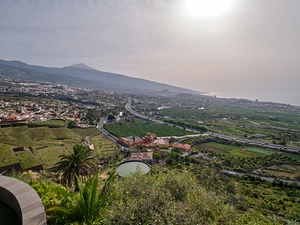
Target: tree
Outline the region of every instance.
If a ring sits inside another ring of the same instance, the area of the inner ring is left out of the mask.
[[[71,154],[60,155],[60,161],[53,167],[49,170],[57,173],[57,175],[61,175],[61,180],[62,184],[67,184],[65,185],[71,186],[75,184],[75,191],[79,191],[78,187],[77,182],[75,182],[75,176],[77,176],[81,178],[81,179],[85,179],[91,176],[95,171],[96,165],[95,167],[94,159],[92,153],[92,151],[88,148],[84,146],[77,144],[76,143],[73,147],[73,152],[69,153]]]
[[[109,114],[111,115],[108,115],[108,120],[115,120],[116,119],[114,115],[113,114]]]
[[[76,121],[74,120],[72,120],[68,122],[68,128],[72,128],[76,127]]]
[[[76,181],[79,188],[79,195],[73,203],[73,213],[78,219],[77,221],[93,222],[95,219],[99,218],[101,209],[104,205],[106,200],[106,192],[107,194],[109,184],[116,178],[117,174],[112,174],[109,178],[105,183],[101,191],[98,191],[98,170],[92,178],[83,185],[79,177],[76,175]]]
[[[108,189],[111,184],[115,179],[117,175],[113,173],[104,184],[104,185],[100,192],[98,189],[99,185],[98,179],[99,171],[97,171],[92,177],[91,179],[87,180],[85,184],[83,184],[80,178],[75,175],[78,188],[79,191],[76,196],[72,197],[65,195],[65,198],[60,201],[57,205],[51,208],[46,212],[50,212],[50,221],[54,224],[98,224],[101,219],[101,211],[104,206],[106,202]]]

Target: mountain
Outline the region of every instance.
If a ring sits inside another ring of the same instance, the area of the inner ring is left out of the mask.
[[[89,66],[86,66],[88,65],[81,63],[77,63],[79,64],[75,64],[67,67],[79,68],[82,69],[95,70],[97,70]]]
[[[38,81],[44,81],[56,83],[101,89],[105,90],[122,91],[145,93],[159,92],[165,89],[169,90],[170,92],[183,93],[190,93],[195,94],[197,92],[184,88],[178,87],[156,82],[138,78],[135,78],[124,75],[107,72],[99,71],[83,64],[76,64],[71,66],[60,68],[45,67],[27,64],[19,61],[6,61],[0,59],[0,74],[3,76],[33,80]]]

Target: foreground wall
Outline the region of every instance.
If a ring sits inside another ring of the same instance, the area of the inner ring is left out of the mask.
[[[45,211],[40,198],[36,192],[27,184],[19,180],[1,175],[0,176],[0,201],[8,205],[15,210],[21,220],[23,225],[46,225],[46,218]]]

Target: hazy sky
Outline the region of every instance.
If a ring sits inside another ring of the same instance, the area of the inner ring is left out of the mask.
[[[300,90],[300,0],[231,0],[226,10],[216,15],[207,16],[201,15],[200,8],[198,16],[186,8],[187,0],[0,0],[0,58],[6,60],[20,60],[30,64],[47,66],[60,67],[82,62],[99,70],[123,74],[189,88],[200,91],[219,92],[233,90]]]

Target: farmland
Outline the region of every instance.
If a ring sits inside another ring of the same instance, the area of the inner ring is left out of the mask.
[[[209,98],[205,96],[199,96],[186,99],[182,99],[178,98],[174,99],[155,98],[151,99],[151,107],[146,104],[141,104],[142,101],[137,97],[132,106],[139,112],[146,115],[151,110],[156,109],[156,119],[169,120],[179,124],[185,124],[187,128],[202,125],[210,131],[223,134],[239,137],[246,137],[279,144],[284,143],[291,146],[298,146],[300,139],[300,126],[299,107],[290,107],[282,105],[270,104],[245,100],[231,99],[225,99]]]
[[[25,169],[42,164],[44,168],[48,168],[52,166],[58,161],[61,154],[71,151],[74,144],[80,142],[88,137],[91,144],[94,144],[95,149],[94,152],[98,159],[111,157],[118,149],[117,146],[105,137],[95,128],[80,129],[80,128],[69,129],[65,127],[60,123],[48,121],[48,123],[39,123],[37,127],[33,126],[6,127],[0,129],[0,166],[5,166],[11,164],[20,162],[21,166]],[[20,152],[14,153],[13,149],[22,147],[25,149]],[[45,125],[50,125],[54,128],[49,127]],[[29,146],[33,150],[29,151]]]
[[[109,132],[118,137],[136,136],[140,136],[141,137],[145,136],[147,132],[153,133],[160,137],[167,136],[181,136],[191,134],[196,134],[193,132],[184,130],[176,127],[163,124],[156,124],[149,122],[151,121],[146,121],[139,119],[135,118],[128,121],[125,120],[125,119],[120,122],[113,122],[107,123],[106,122],[105,127]]]
[[[300,165],[300,155],[291,153],[283,152],[277,150],[267,149],[260,147],[256,147],[244,145],[237,145],[233,142],[228,141],[228,142],[217,140],[215,140],[193,145],[194,150],[206,155],[222,162],[222,167],[229,169],[240,170],[250,172],[254,172],[259,169],[259,171],[264,172],[264,175],[275,175],[275,173],[269,173],[265,167],[271,165],[279,163],[289,163],[296,168],[300,168],[297,166]],[[295,173],[297,171],[290,171],[291,173]],[[286,176],[289,177],[294,178],[294,176]]]

